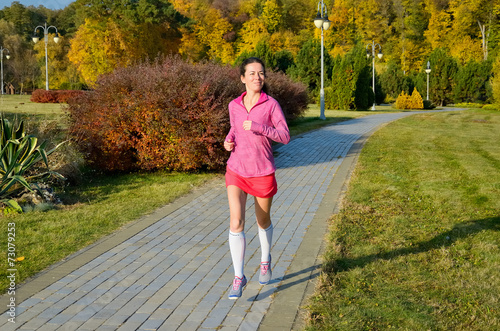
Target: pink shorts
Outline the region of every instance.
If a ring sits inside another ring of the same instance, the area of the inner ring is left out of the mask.
[[[266,176],[256,177],[243,177],[233,172],[227,167],[225,176],[226,182],[226,187],[233,185],[238,187],[248,194],[252,195],[256,197],[265,198],[271,198],[276,194],[278,189],[276,179],[274,173]]]

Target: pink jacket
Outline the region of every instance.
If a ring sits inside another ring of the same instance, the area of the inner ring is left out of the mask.
[[[265,176],[274,173],[276,169],[272,149],[271,140],[281,143],[286,144],[290,141],[290,136],[288,127],[282,110],[278,102],[273,98],[262,92],[256,105],[248,113],[243,103],[243,98],[247,92],[229,103],[229,107],[230,123],[231,127],[229,133],[226,137],[226,141],[232,140],[235,145],[227,162],[227,166],[234,172],[244,177],[254,177]],[[243,122],[250,119],[252,122],[251,130],[247,131],[243,129]]]

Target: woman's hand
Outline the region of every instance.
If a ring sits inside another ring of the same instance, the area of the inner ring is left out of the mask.
[[[252,121],[248,120],[246,121],[244,121],[243,124],[243,129],[246,130],[250,130],[252,125]]]
[[[226,141],[224,141],[224,148],[228,151],[232,151],[234,148],[234,142],[233,142],[230,140]]]

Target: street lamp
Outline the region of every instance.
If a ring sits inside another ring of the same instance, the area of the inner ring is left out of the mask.
[[[380,60],[383,56],[382,51],[381,53],[381,48],[380,44],[376,44],[372,39],[372,43],[366,45],[367,57],[368,58],[370,58],[370,54],[372,57],[372,84],[373,88],[374,100],[373,105],[371,110],[376,110],[375,107],[376,103],[375,90],[375,51],[377,46],[379,47],[379,51],[377,55]],[[371,46],[371,54],[370,53],[368,47],[369,46]]]
[[[323,31],[328,29],[330,26],[330,22],[327,15],[327,10],[323,0],[318,2],[318,10],[316,18],[314,19],[314,23],[317,28],[321,29],[321,78],[320,101],[320,119],[324,120],[326,119],[325,114],[324,86],[324,38]]]
[[[56,33],[54,39],[54,43],[58,43],[59,40],[57,28],[54,26],[48,26],[47,28],[47,23],[45,23],[44,26],[37,26],[34,31],[34,34],[32,38],[33,42],[36,43],[39,41],[39,36],[38,38],[37,33],[39,28],[43,30],[44,31],[45,51],[46,76],[46,88],[47,92],[49,90],[48,69],[48,58],[47,53],[48,37],[48,33],[50,29],[51,28],[55,29]]]
[[[4,92],[4,83],[3,64],[3,52],[6,51],[7,51],[7,53],[5,57],[8,59],[10,58],[10,51],[2,46],[0,46],[0,53],[1,71],[1,93],[3,96]]]
[[[427,75],[427,96],[426,100],[429,100],[429,74],[431,73],[430,62],[429,60],[427,63],[427,69],[426,67],[425,71]]]

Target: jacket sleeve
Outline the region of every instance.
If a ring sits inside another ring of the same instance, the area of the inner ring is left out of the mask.
[[[290,135],[286,120],[281,108],[277,102],[271,112],[271,118],[272,126],[268,126],[263,124],[252,122],[251,130],[259,133],[269,138],[274,141],[279,143],[288,144],[290,140]]]
[[[231,103],[228,108],[229,108],[230,125],[230,129],[228,134],[227,135],[225,139],[225,141],[230,141],[234,142],[235,140],[235,134],[234,125],[233,121],[234,121],[231,110]]]

